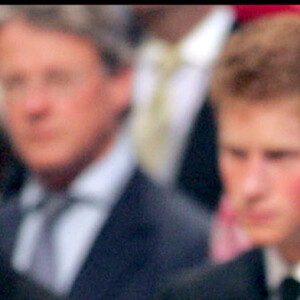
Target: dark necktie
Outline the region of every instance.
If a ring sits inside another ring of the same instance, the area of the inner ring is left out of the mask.
[[[296,300],[297,298],[300,294],[300,283],[292,278],[291,278],[287,277],[289,278],[284,279],[279,288],[279,292],[280,298],[282,300]]]

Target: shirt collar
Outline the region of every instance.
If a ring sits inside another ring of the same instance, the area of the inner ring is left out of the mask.
[[[69,188],[68,192],[70,196],[74,195],[75,198],[84,201],[92,202],[101,205],[113,205],[118,199],[124,187],[128,181],[134,170],[136,165],[132,148],[130,141],[128,126],[125,126],[117,137],[115,142],[110,151],[103,157],[102,157],[86,168],[74,181]],[[30,209],[31,207],[35,207],[42,201],[42,197],[45,192],[45,188],[41,184],[36,176],[30,176],[24,187],[21,197],[21,207],[24,209]]]
[[[272,291],[276,291],[283,280],[285,278],[289,276],[300,282],[300,262],[293,266],[288,265],[286,261],[282,257],[278,251],[275,247],[269,247],[265,249],[264,253],[266,265],[266,276],[268,288]]]
[[[127,183],[135,168],[135,161],[129,135],[129,128],[125,127],[122,131],[115,142],[114,146],[112,148],[105,156],[101,158],[85,170],[72,184],[69,191],[77,197],[85,197],[88,199],[106,199],[111,202],[112,201],[117,200],[123,190],[125,184]]]
[[[214,62],[218,55],[230,32],[234,22],[235,14],[233,10],[229,7],[225,6],[221,6],[214,9],[211,13],[205,20],[200,22],[194,29],[180,44],[180,51],[182,59],[186,62],[191,64],[195,64],[205,66],[210,65]]]
[[[269,247],[265,249],[264,254],[265,260],[266,276],[266,280],[268,288],[268,289],[272,291],[276,291],[278,288],[283,279],[290,274],[290,270],[289,267],[278,252],[276,248],[273,247]]]
[[[188,64],[203,66],[211,65],[217,57],[232,28],[235,18],[235,13],[233,9],[228,6],[221,6],[214,9],[205,19],[200,21],[189,34],[182,39],[177,46],[178,46],[181,59]],[[138,55],[138,61],[145,63],[159,63],[170,46],[167,42],[150,36],[147,41],[142,46]]]

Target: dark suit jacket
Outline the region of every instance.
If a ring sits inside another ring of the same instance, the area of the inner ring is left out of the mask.
[[[187,200],[177,194],[167,191],[153,185],[145,176],[138,171],[131,180],[95,243],[74,285],[69,299],[75,300],[92,300],[96,299],[107,300],[147,300],[152,299],[155,292],[164,282],[166,276],[181,268],[194,265],[206,258],[210,219],[209,215],[200,210],[198,206],[190,205]],[[15,237],[18,226],[19,213],[16,212],[16,203],[13,201],[3,208],[0,215],[0,250],[10,256],[14,245]]]
[[[159,298],[161,300],[258,300],[267,299],[268,294],[266,289],[264,265],[262,251],[259,249],[254,249],[241,256],[234,260],[222,265],[196,268],[192,270],[186,271],[176,278],[165,290]]]
[[[2,128],[0,126],[0,193],[1,199],[8,199],[10,195],[17,192],[20,188],[23,182],[24,177],[25,173],[25,168],[15,154],[11,146],[7,136]]]
[[[60,298],[55,297],[48,292],[41,288],[37,286],[31,281],[21,275],[14,272],[8,263],[4,261],[1,256],[0,261],[0,299],[11,300],[55,300]]]
[[[177,186],[184,191],[190,194],[212,211],[216,209],[222,189],[219,174],[217,158],[216,126],[211,105],[207,98],[196,116],[188,142],[182,158],[177,180]]]

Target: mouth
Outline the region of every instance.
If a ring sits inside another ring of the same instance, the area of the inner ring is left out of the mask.
[[[243,215],[243,219],[246,224],[250,224],[260,226],[271,223],[274,219],[275,217],[274,213],[267,211],[248,211]]]
[[[27,140],[34,143],[43,143],[51,141],[54,137],[54,135],[53,131],[47,130],[33,130],[27,134]]]

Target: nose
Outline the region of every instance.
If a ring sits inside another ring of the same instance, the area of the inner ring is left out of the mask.
[[[32,117],[36,117],[44,115],[48,110],[50,106],[50,102],[47,90],[41,83],[36,82],[27,87],[26,91],[24,93],[24,107],[26,111],[27,114]]]
[[[245,199],[252,200],[258,200],[262,198],[266,194],[268,186],[268,178],[267,165],[262,156],[261,158],[260,156],[250,158],[247,164],[245,173],[244,174],[244,179],[242,189],[243,187],[243,192]]]

